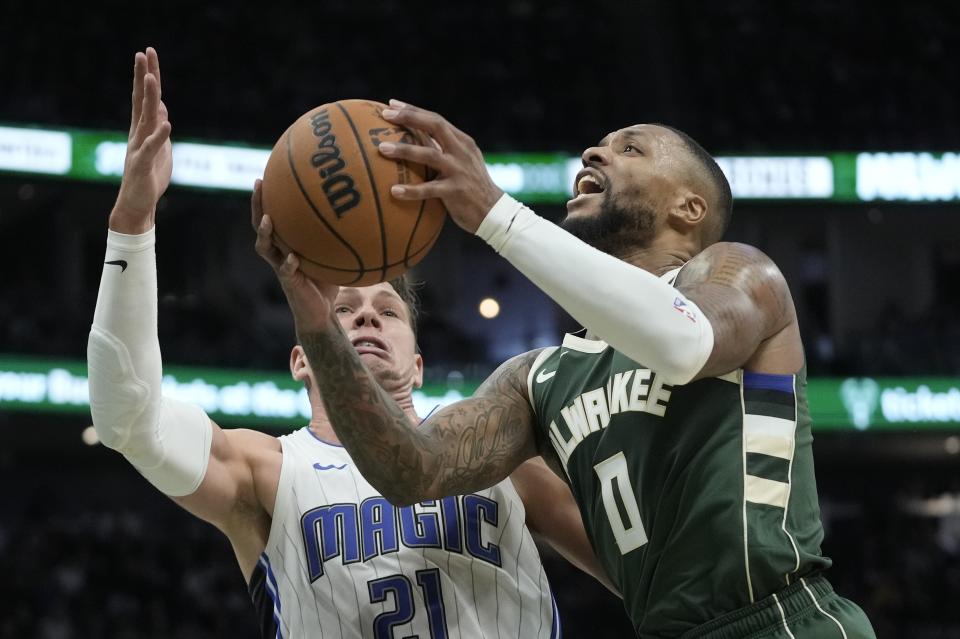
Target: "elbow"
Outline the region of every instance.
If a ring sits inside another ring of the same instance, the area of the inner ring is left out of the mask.
[[[422,478],[404,477],[407,473],[397,472],[389,472],[389,470],[397,471],[399,469],[385,469],[381,467],[376,469],[372,472],[367,468],[362,468],[358,463],[358,468],[360,472],[380,495],[396,507],[405,507],[439,497],[430,490],[432,482],[422,481]]]
[[[90,410],[93,425],[100,443],[106,447],[124,454],[131,445],[131,440],[136,433],[149,432],[157,422],[159,415],[159,407],[144,399],[142,395],[135,392],[122,393],[124,392],[109,393],[103,388],[97,388],[97,384],[91,383],[89,396]]]
[[[111,397],[95,384],[91,384],[89,391],[89,401],[91,420],[99,443],[108,448],[122,453],[130,437],[132,416],[142,411],[141,406],[132,406],[122,401],[122,398]]]
[[[678,330],[665,330],[640,334],[623,332],[615,338],[608,339],[609,344],[638,363],[654,372],[665,383],[671,385],[684,385],[696,379],[706,365],[713,351],[714,341],[713,329],[702,315],[698,324],[681,324]]]
[[[406,495],[398,495],[400,494],[389,495],[383,494],[384,498],[392,505],[395,507],[400,508],[411,506],[418,503],[423,500],[412,498]]]
[[[137,374],[128,349],[114,336],[93,326],[89,336],[87,352],[89,403],[92,420],[99,439],[105,446],[121,452],[128,443],[132,432],[156,424],[159,417],[159,374],[154,385],[140,378]]]
[[[675,386],[688,384],[696,379],[704,369],[712,354],[714,343],[714,335],[710,326],[706,326],[700,331],[683,336],[679,339],[664,341],[666,348],[661,354],[660,360],[653,369],[665,383]]]
[[[430,498],[426,496],[412,491],[404,491],[393,488],[386,490],[381,490],[380,493],[390,504],[396,507],[401,508],[414,505]]]
[[[701,368],[683,362],[677,363],[671,362],[655,370],[656,374],[660,377],[663,383],[673,386],[678,386],[687,384],[695,379]]]
[[[700,357],[692,357],[688,349],[679,348],[663,351],[658,358],[651,353],[641,354],[631,357],[643,365],[650,368],[663,383],[674,386],[683,385],[691,382],[702,369],[704,363]]]
[[[92,415],[92,421],[99,443],[108,448],[119,452],[123,445],[123,439],[118,432],[118,429],[106,427],[103,417],[98,417],[95,411],[91,411]]]

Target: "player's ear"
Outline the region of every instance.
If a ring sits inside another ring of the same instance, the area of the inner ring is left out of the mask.
[[[423,381],[423,372],[424,366],[422,357],[418,352],[414,357],[415,372],[414,374],[413,387],[418,388],[422,387]]]
[[[302,381],[308,376],[308,366],[304,350],[301,345],[297,344],[292,349],[290,355],[289,367],[293,380]]]
[[[703,197],[691,191],[687,191],[678,195],[678,199],[670,213],[671,224],[678,228],[679,230],[688,232],[700,225],[705,221],[707,214],[707,203]]]

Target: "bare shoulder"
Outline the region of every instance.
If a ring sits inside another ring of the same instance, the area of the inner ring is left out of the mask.
[[[797,321],[796,311],[786,279],[771,258],[755,247],[741,243],[719,242],[707,248],[688,262],[681,271],[675,283],[676,288],[696,304],[710,321],[714,336],[713,352],[697,378],[726,373],[740,367],[766,372],[796,372],[803,364],[803,351]]]
[[[522,398],[527,400],[527,379],[535,361],[545,349],[541,348],[529,351],[513,357],[502,364],[483,382],[476,392],[475,396],[501,395],[505,392],[512,393],[519,393]]]
[[[786,289],[786,282],[781,272],[772,259],[759,249],[750,245],[733,242],[717,242],[698,254],[685,265],[678,276],[676,283],[678,288],[708,282],[723,284],[744,290],[752,288],[759,283],[781,285]]]
[[[252,470],[257,466],[264,463],[274,456],[280,456],[282,448],[279,439],[265,433],[250,429],[216,428],[214,432],[211,449],[211,458],[235,468],[248,468]]]
[[[282,458],[282,447],[279,438],[259,431],[248,429],[230,429],[222,431],[229,442],[232,452],[251,472],[257,494],[262,496],[265,491],[271,494],[276,490],[266,490],[279,480],[279,471]],[[273,502],[271,498],[265,505],[271,511]]]
[[[282,459],[279,439],[264,433],[247,429],[224,429],[214,426],[210,456],[205,475],[198,489],[190,495],[173,498],[176,502],[196,516],[217,526],[233,540],[243,539],[264,527],[265,516],[272,512]]]
[[[772,259],[759,249],[746,244],[730,242],[719,242],[712,245],[690,260],[680,272],[675,284],[678,289],[696,299],[702,297],[708,306],[717,301],[730,301],[730,294],[740,294],[754,306],[763,311],[767,335],[784,327],[795,320],[795,311],[789,287],[783,275]]]
[[[236,428],[238,429],[223,429],[223,433],[229,440],[231,445],[235,447],[239,451],[255,454],[262,452],[281,452],[281,447],[280,440],[276,437],[256,430]]]

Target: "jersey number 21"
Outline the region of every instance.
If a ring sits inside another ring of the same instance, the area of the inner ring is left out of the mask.
[[[374,619],[374,639],[393,639],[393,627],[411,622],[414,616],[415,610],[412,584],[406,576],[398,574],[368,582],[368,587],[371,603],[379,603],[386,602],[388,595],[392,595],[395,603],[395,610],[382,613]],[[430,631],[430,639],[447,639],[448,635],[441,589],[439,570],[435,568],[417,571],[416,580],[422,591],[423,599],[426,604]]]

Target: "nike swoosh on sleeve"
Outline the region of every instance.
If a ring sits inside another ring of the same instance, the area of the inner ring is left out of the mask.
[[[116,265],[121,267],[121,272],[125,271],[128,265],[127,261],[123,260],[115,260],[113,261],[106,261],[105,264],[110,265]]]
[[[557,369],[547,373],[541,370],[537,375],[536,380],[537,383],[542,383],[553,377],[556,373]],[[559,361],[563,356],[567,354],[567,351],[563,351],[558,358],[557,365],[559,368]]]

